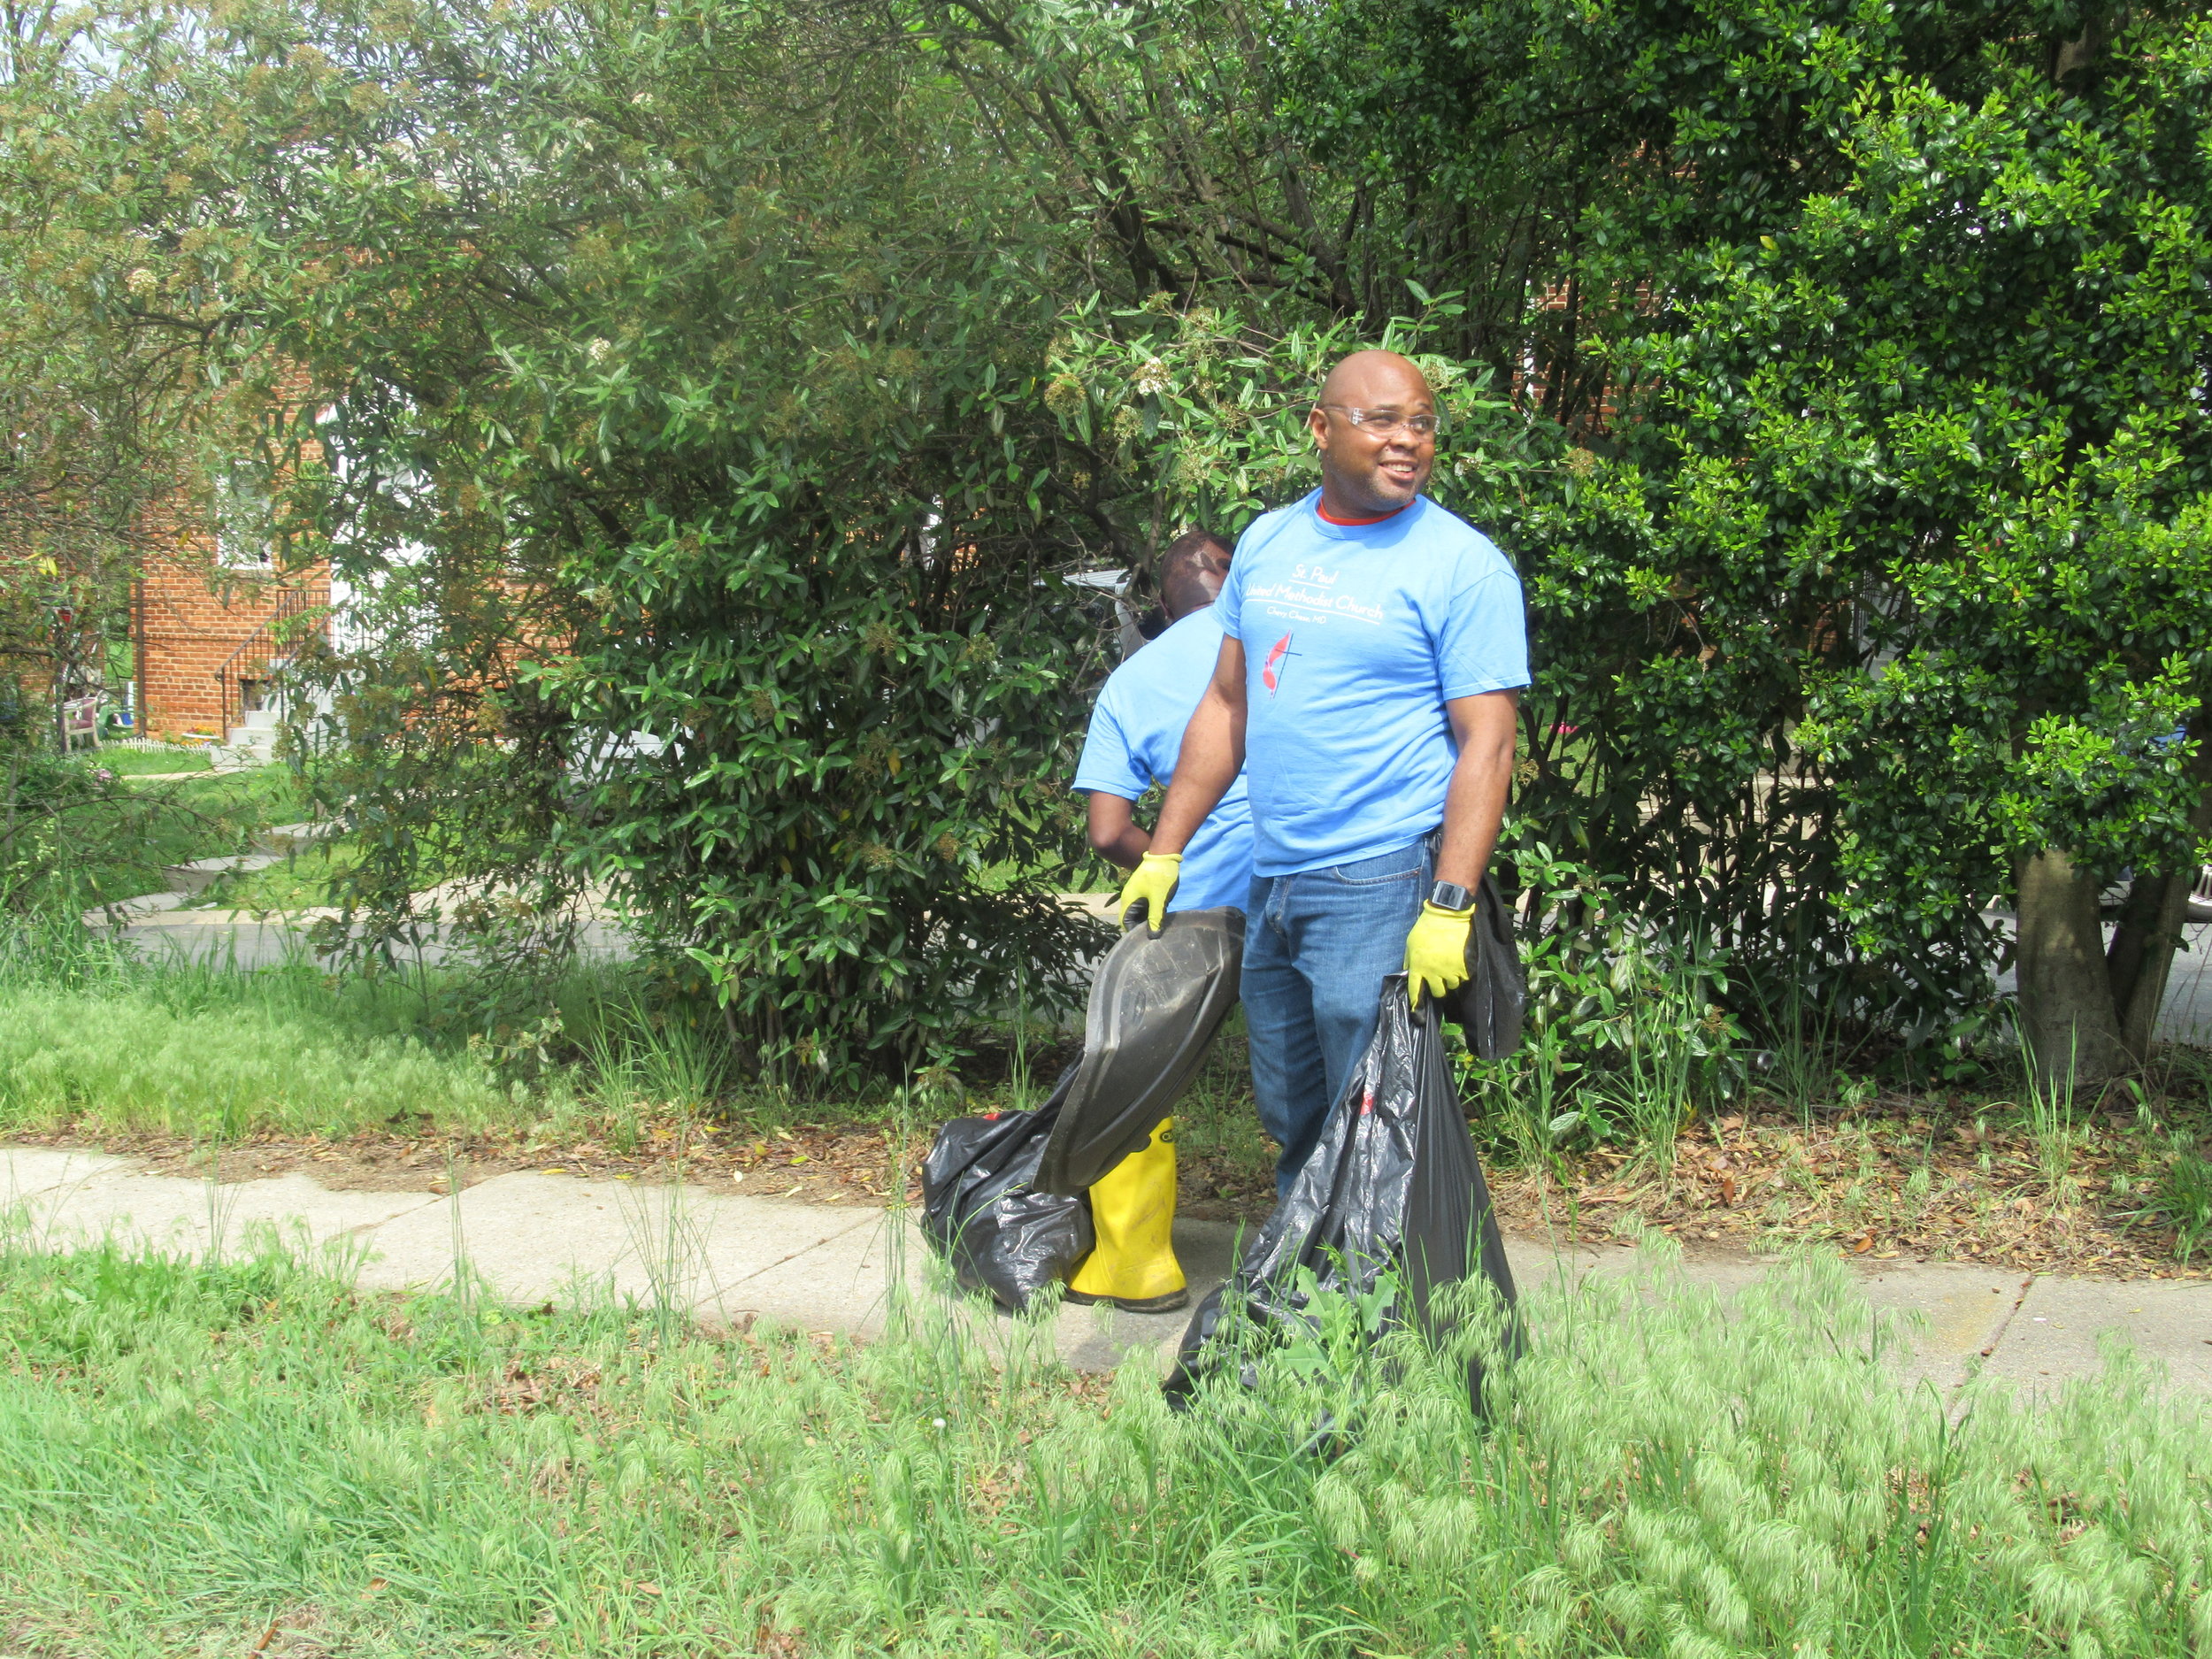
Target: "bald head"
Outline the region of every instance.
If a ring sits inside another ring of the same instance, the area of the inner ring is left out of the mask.
[[[1396,352],[1371,349],[1353,353],[1337,364],[1328,375],[1309,421],[1323,470],[1322,506],[1339,519],[1372,519],[1393,515],[1416,500],[1433,469],[1435,396],[1424,374],[1409,359]],[[1414,417],[1425,417],[1418,432],[1409,423]]]
[[[1396,352],[1377,349],[1356,351],[1339,362],[1325,378],[1318,401],[1325,404],[1336,403],[1364,408],[1388,404],[1413,413],[1417,406],[1433,413],[1434,396],[1424,374],[1410,359]]]

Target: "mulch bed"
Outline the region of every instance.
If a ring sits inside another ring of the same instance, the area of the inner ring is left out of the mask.
[[[788,1198],[812,1203],[885,1203],[888,1198],[896,1132],[844,1125],[799,1125],[772,1130],[654,1127],[629,1151],[588,1141],[564,1146],[526,1146],[515,1137],[463,1137],[448,1140],[370,1134],[332,1140],[258,1134],[217,1147],[172,1134],[104,1133],[90,1125],[7,1134],[12,1144],[91,1148],[131,1159],[145,1172],[241,1181],[303,1171],[329,1189],[444,1193],[455,1179],[464,1189],[495,1176],[522,1171],[649,1181],[681,1179],[704,1191]]]
[[[1575,1240],[1600,1242],[1646,1226],[1678,1239],[1694,1252],[1768,1252],[1807,1242],[1830,1244],[1859,1259],[1946,1260],[2088,1277],[2205,1279],[2208,1263],[2177,1261],[2173,1230],[2140,1212],[2160,1164],[2154,1141],[2129,1124],[2098,1118],[2086,1124],[2058,1183],[2047,1179],[2032,1137],[1963,1111],[1920,1114],[1895,1106],[1845,1120],[1804,1124],[1793,1116],[1740,1114],[1694,1125],[1678,1139],[1674,1168],[1663,1174],[1625,1155],[1600,1149],[1555,1170],[1503,1171],[1492,1181],[1502,1223],[1511,1230],[1548,1230]]]

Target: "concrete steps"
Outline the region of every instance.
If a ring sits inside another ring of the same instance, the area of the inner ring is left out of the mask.
[[[228,728],[227,743],[218,747],[231,764],[266,764],[273,760],[282,718],[281,710],[271,708],[249,710],[242,715],[242,723]]]
[[[338,833],[338,826],[330,822],[303,822],[271,826],[254,836],[254,844],[261,850],[282,854],[288,854],[304,850],[317,842]]]
[[[163,868],[163,873],[175,892],[189,896],[203,892],[225,876],[249,873],[282,861],[283,854],[264,851],[208,858]]]

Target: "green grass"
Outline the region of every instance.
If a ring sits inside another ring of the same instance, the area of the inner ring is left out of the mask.
[[[211,757],[199,749],[141,750],[114,747],[106,747],[81,753],[80,758],[92,766],[107,769],[119,776],[206,772],[211,769]]]
[[[0,926],[0,1133],[73,1125],[85,1133],[152,1131],[212,1140],[264,1133],[339,1138],[364,1132],[508,1136],[550,1142],[593,1139],[626,1154],[655,1126],[713,1110],[769,1127],[793,1117],[794,1102],[733,1092],[718,1030],[695,1009],[656,1002],[657,986],[626,964],[577,968],[550,985],[495,986],[457,968],[333,976],[306,959],[245,972],[216,962],[141,958],[127,946],[61,925]],[[890,1098],[808,1112],[810,1120],[887,1121],[897,1110]]]
[[[1530,1352],[1491,1392],[1488,1424],[1471,1414],[1451,1363],[1408,1345],[1363,1364],[1345,1347],[1263,1360],[1255,1389],[1217,1392],[1175,1418],[1140,1364],[1102,1387],[1064,1373],[1021,1327],[999,1368],[957,1312],[925,1295],[874,1344],[698,1333],[642,1308],[522,1314],[440,1296],[369,1298],[273,1255],[203,1268],[100,1252],[0,1258],[0,1624],[12,1650],[132,1658],[197,1652],[396,1655],[2177,1655],[2211,1652],[2212,1425],[2200,1400],[2159,1401],[2144,1372],[2124,1362],[2038,1412],[1973,1391],[1958,1411],[1885,1372],[1882,1327],[1832,1264],[1744,1294],[1734,1314],[1670,1274],[1529,1298]]]
[[[42,1127],[75,1121],[120,1130],[154,1130],[199,1136],[236,1136],[253,1131],[339,1136],[392,1123],[427,1118],[443,1133],[480,1131],[509,1124],[519,1114],[508,1090],[483,1069],[428,1048],[416,1038],[358,1032],[334,1033],[330,1023],[257,974],[250,982],[263,995],[221,998],[216,1006],[191,1007],[158,995],[13,990],[0,1000],[0,1128]]]
[[[49,910],[79,910],[167,889],[171,885],[163,867],[245,851],[257,831],[300,818],[305,809],[296,780],[287,768],[273,766],[174,780],[150,780],[120,774],[111,785],[91,782],[58,796],[24,828],[19,880],[27,903]],[[105,762],[81,757],[69,768],[91,781]]]
[[[305,964],[247,973],[207,964],[142,964],[124,951],[85,950],[74,975],[63,979],[51,961],[0,963],[0,1130],[50,1127],[72,1122],[111,1130],[157,1131],[202,1137],[232,1137],[257,1131],[333,1135],[428,1118],[444,1132],[474,1132],[512,1125],[551,1110],[544,1092],[515,1087],[457,1042],[426,1041],[421,990],[393,979],[332,980]]]
[[[252,833],[276,824],[296,820],[306,809],[297,781],[287,767],[270,766],[133,787],[147,796],[157,791],[180,810],[156,848],[159,863],[169,864],[242,850]]]
[[[222,878],[204,891],[199,902],[207,906],[257,911],[296,911],[335,904],[334,885],[360,864],[359,848],[349,839],[323,841],[289,855],[282,862],[236,876]]]

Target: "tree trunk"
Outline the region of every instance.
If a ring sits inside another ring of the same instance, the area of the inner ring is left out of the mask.
[[[2098,906],[2099,887],[2093,874],[2076,867],[2065,851],[2051,848],[2024,858],[2018,866],[2016,886],[2018,999],[2023,1029],[2032,1064],[2047,1087],[2057,1089],[2101,1084],[2126,1067],[2127,1060],[2107,964]]]
[[[2185,918],[2188,895],[2198,872],[2193,862],[2171,871],[2140,872],[2132,884],[2105,961],[2124,1048],[2137,1064],[2147,1060]],[[2212,833],[2212,741],[2200,741],[2188,768],[2200,790],[2189,820],[2193,839],[2200,841]]]
[[[2121,1042],[2132,1064],[2147,1061],[2185,914],[2186,899],[2196,872],[2193,866],[2166,872],[2139,872],[2131,884],[2106,957],[2108,980],[2118,1022]]]

